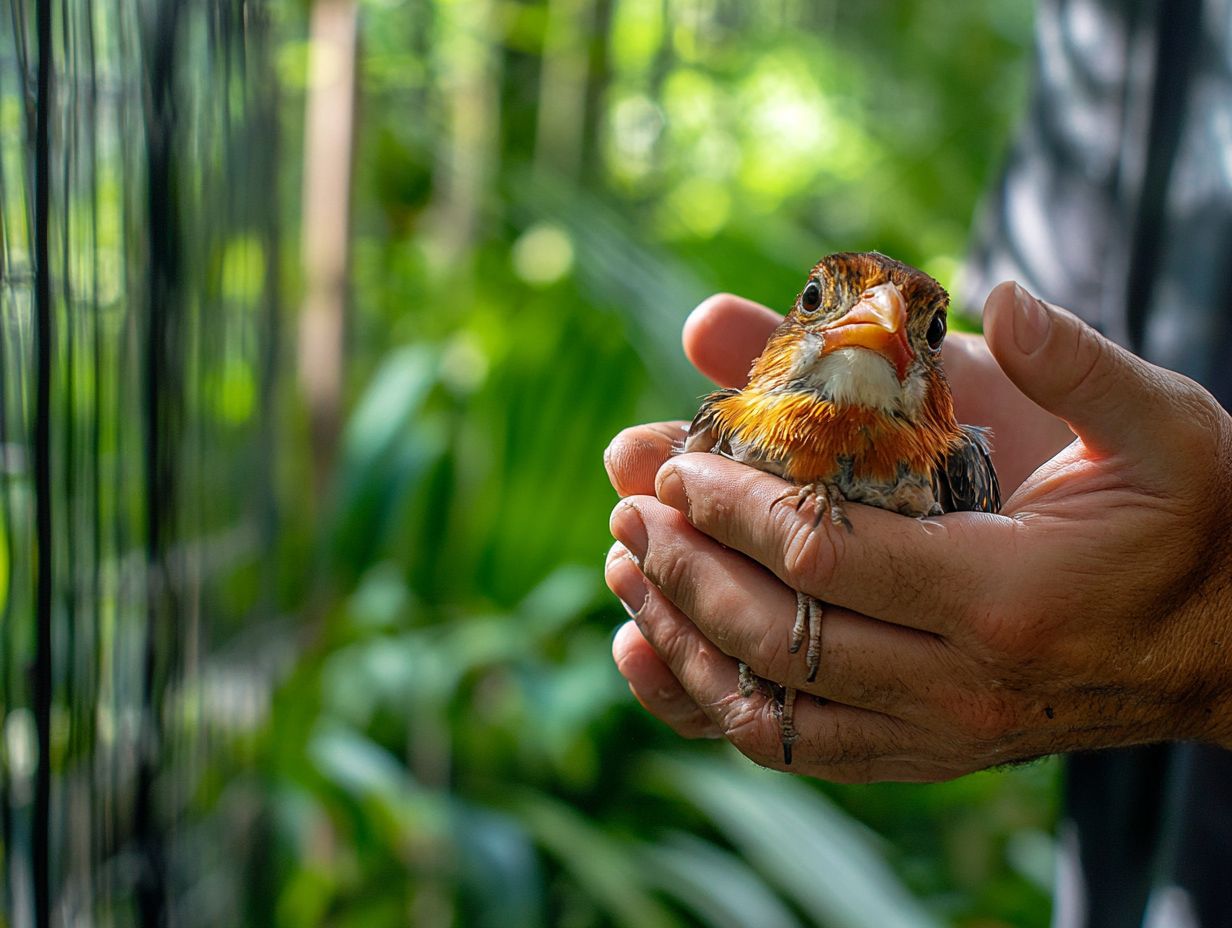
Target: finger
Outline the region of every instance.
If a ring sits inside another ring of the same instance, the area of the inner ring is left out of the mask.
[[[613,487],[621,497],[637,494],[653,494],[654,476],[660,467],[682,443],[686,433],[687,422],[663,422],[630,427],[619,432],[605,450],[603,455],[604,465]]]
[[[686,454],[670,459],[658,473],[656,488],[658,500],[684,513],[692,525],[721,544],[742,552],[768,568],[792,589],[879,619],[948,636],[960,633],[981,604],[992,599],[1001,577],[1009,575],[1007,560],[1013,558],[1016,524],[1008,518],[982,513],[955,513],[931,519],[914,519],[871,507],[850,503],[843,505],[852,529],[834,524],[823,511],[818,518],[815,500],[798,509],[786,494],[792,486],[778,478],[713,454]]]
[[[1074,315],[1036,299],[1016,283],[1000,283],[988,296],[984,310],[985,337],[998,363],[1020,391],[1044,409],[1066,421],[1087,446],[1098,453],[1109,453],[1129,446],[1153,449],[1159,440],[1151,412],[1170,391],[1161,371],[1108,340]]]
[[[720,736],[717,727],[684,690],[679,682],[638,630],[631,620],[620,627],[613,639],[612,648],[613,658],[620,673],[625,677],[632,693],[647,710],[684,737],[695,738],[701,737],[714,738]],[[646,587],[645,579],[625,548],[618,542],[609,549],[605,569],[605,578],[610,588],[632,613],[643,604]]]
[[[723,387],[741,387],[747,382],[749,369],[753,361],[762,351],[769,336],[782,321],[782,316],[759,304],[730,294],[718,294],[702,302],[690,315],[684,325],[682,340],[686,356],[706,376]]]
[[[981,336],[951,332],[944,342],[944,360],[946,376],[951,388],[956,419],[962,423],[991,427],[993,434],[991,454],[1006,499],[1039,466],[1071,442],[1075,436],[1065,422],[1044,410],[1019,390],[1000,367]]]
[[[611,519],[612,534],[634,546],[646,543],[639,561],[645,576],[724,653],[746,662],[758,676],[846,704],[925,723],[939,714],[935,706],[952,695],[956,676],[950,645],[935,635],[873,620],[835,606],[823,606],[819,675],[810,682],[806,650],[790,651],[797,595],[761,566],[699,532],[677,511],[652,498],[635,497],[618,504]]]
[[[739,751],[761,765],[843,782],[863,782],[891,778],[913,778],[921,768],[920,762],[911,763],[909,746],[918,734],[913,726],[877,713],[836,703],[819,704],[810,697],[797,699],[795,721],[799,736],[794,753],[796,761],[791,767],[783,764],[780,713],[776,702],[762,691],[745,698],[737,693],[737,662],[723,653],[653,586],[648,586],[645,604],[635,617],[638,628],[691,697]]]
[[[717,726],[688,695],[667,666],[659,657],[638,629],[632,620],[619,627],[613,642],[613,657],[620,673],[624,676],[633,695],[646,710],[685,738],[718,738],[721,734]]]

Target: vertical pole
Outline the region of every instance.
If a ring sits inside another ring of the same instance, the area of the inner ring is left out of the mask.
[[[302,231],[302,256],[306,284],[298,341],[299,381],[308,407],[313,453],[314,480],[318,493],[323,491],[330,475],[340,427],[344,365],[345,318],[348,293],[351,188],[357,82],[358,14],[356,0],[318,0],[312,7],[310,30],[309,88],[306,117]]]
[[[50,172],[49,143],[50,139],[52,52],[50,0],[39,0],[37,8],[37,46],[38,50],[35,155],[35,243],[36,383],[34,448],[37,546],[36,615],[37,627],[33,690],[38,749],[32,845],[36,928],[50,928],[50,799],[51,775],[50,729],[52,674],[51,645],[53,548],[51,502],[50,420],[51,416],[52,315],[49,252]]]

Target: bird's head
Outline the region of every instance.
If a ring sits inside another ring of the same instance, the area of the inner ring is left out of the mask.
[[[928,400],[938,401],[937,391],[949,392],[941,368],[940,351],[946,332],[948,294],[934,279],[919,270],[876,253],[840,253],[825,257],[813,268],[795,304],[751,373],[755,381],[760,375],[780,388],[810,390],[837,406],[862,406],[913,419],[921,414]]]

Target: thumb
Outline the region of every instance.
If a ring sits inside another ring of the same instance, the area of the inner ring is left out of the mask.
[[[1105,338],[1071,313],[1038,300],[1016,283],[1004,282],[991,291],[984,308],[985,338],[996,361],[1017,388],[1042,408],[1066,421],[1092,451],[1107,453],[1151,438],[1146,425],[1151,419],[1147,413],[1159,398],[1161,385],[1158,369]]]

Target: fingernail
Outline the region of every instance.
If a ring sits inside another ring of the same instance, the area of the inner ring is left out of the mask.
[[[610,529],[614,537],[626,547],[634,560],[639,565],[644,561],[648,545],[647,531],[641,515],[635,506],[627,501],[622,501],[614,510],[610,520]]]
[[[665,504],[682,512],[689,518],[691,514],[691,506],[683,480],[680,475],[678,467],[670,463],[661,468],[656,478],[656,494],[658,499]]]
[[[1015,308],[1013,322],[1013,335],[1017,346],[1022,353],[1029,355],[1041,348],[1048,336],[1051,326],[1050,315],[1042,303],[1015,282],[1014,288],[1015,296]]]
[[[629,552],[621,542],[614,542],[610,547],[605,557],[605,569],[622,557],[631,557]]]
[[[610,482],[615,486],[615,480],[614,469],[612,461],[614,439],[604,450],[602,457],[604,468]]]
[[[626,565],[618,565],[608,573],[607,579],[609,587],[618,598],[631,618],[636,619],[645,602],[647,591],[644,576],[638,568],[632,564]]]

